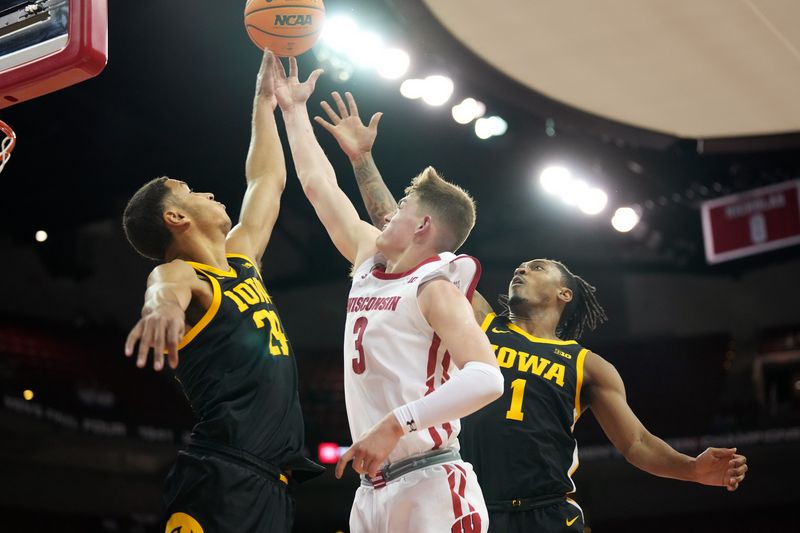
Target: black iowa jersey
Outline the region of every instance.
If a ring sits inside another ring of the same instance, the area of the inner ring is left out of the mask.
[[[502,397],[462,420],[460,437],[462,457],[473,465],[487,503],[567,494],[576,490],[570,476],[578,467],[577,444],[572,431],[581,410],[579,397],[583,378],[583,362],[587,351],[574,341],[561,341],[536,338],[514,325],[506,318],[490,313],[482,325],[495,352],[505,383],[505,391]]]
[[[207,265],[189,262],[200,278],[208,281],[214,291],[211,305],[184,337],[179,346],[180,362],[175,372],[198,420],[192,431],[192,439],[212,442],[242,450],[280,468],[295,470],[295,477],[302,479],[302,471],[322,471],[321,467],[303,457],[304,429],[298,394],[298,377],[293,351],[271,298],[265,289],[258,269],[248,257],[227,253],[229,271],[223,271]]]

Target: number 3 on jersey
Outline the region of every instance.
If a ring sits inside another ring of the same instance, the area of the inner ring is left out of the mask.
[[[359,317],[355,322],[353,332],[356,336],[355,343],[355,348],[357,352],[357,357],[352,358],[352,366],[354,373],[359,374],[365,373],[366,365],[365,356],[363,346],[363,336],[369,320],[365,317]]]
[[[252,318],[258,328],[264,328],[267,320],[269,323],[269,331],[270,333],[269,348],[271,356],[289,355],[288,345],[286,337],[281,328],[279,319],[275,311],[269,310],[261,309],[253,313]]]

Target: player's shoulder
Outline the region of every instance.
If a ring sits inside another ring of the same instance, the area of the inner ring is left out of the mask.
[[[158,265],[151,271],[149,278],[151,281],[168,282],[175,282],[183,280],[196,279],[195,270],[189,262],[180,259],[176,259],[169,262]]]

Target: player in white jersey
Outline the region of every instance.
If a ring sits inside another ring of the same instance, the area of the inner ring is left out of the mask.
[[[460,417],[468,415],[502,395],[504,383],[488,340],[475,322],[468,298],[476,285],[480,269],[477,259],[451,254],[465,241],[475,222],[474,202],[465,191],[441,179],[431,167],[416,177],[382,231],[361,220],[349,199],[337,186],[335,173],[315,137],[305,104],[321,71],[314,71],[304,83],[298,82],[296,61],[292,57],[288,79],[281,65],[276,63],[276,96],[281,107],[297,174],[306,194],[337,249],[355,266],[348,308],[345,348],[346,403],[354,443],[337,464],[337,478],[349,461],[362,478],[351,512],[350,529],[354,532],[485,532],[489,523],[481,491],[470,465],[460,460],[457,437]]]

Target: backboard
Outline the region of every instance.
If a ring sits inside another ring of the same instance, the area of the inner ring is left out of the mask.
[[[102,71],[107,61],[107,0],[0,0],[0,109],[55,91],[93,77]]]

